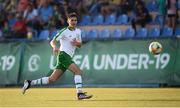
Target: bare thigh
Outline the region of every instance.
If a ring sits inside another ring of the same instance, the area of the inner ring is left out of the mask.
[[[68,69],[76,75],[81,75],[82,72],[80,68],[74,63],[72,63],[69,67]]]
[[[51,75],[50,74],[49,81],[50,83],[53,82],[57,81],[60,77],[60,75],[61,77],[64,72],[60,69],[55,69]]]

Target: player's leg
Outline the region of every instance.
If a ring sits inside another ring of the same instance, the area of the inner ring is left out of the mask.
[[[48,77],[44,77],[36,80],[32,80],[31,83],[31,85],[43,85],[48,84],[54,82],[59,79],[59,78],[63,73],[64,72],[59,69],[55,69],[52,74]]]
[[[77,92],[77,93],[82,92],[82,78],[81,73],[82,73],[80,69],[73,63],[69,66],[68,70],[69,69],[72,73],[73,71],[74,77],[74,81],[76,86]]]
[[[77,95],[78,99],[88,99],[92,97],[92,95],[85,95],[87,94],[83,92],[82,89],[82,78],[81,74],[82,72],[78,66],[74,63],[72,63],[69,67],[68,69],[72,72],[73,72],[74,76],[74,80],[77,92]]]
[[[52,73],[50,77],[49,75],[49,83],[50,83],[57,81],[63,74],[65,72],[60,69],[55,69],[53,73]]]
[[[26,80],[24,81],[24,85],[22,89],[22,93],[24,94],[27,89],[31,86],[36,85],[43,85],[48,84],[52,82],[55,82],[66,70],[66,69],[62,63],[60,62],[64,61],[63,56],[60,52],[57,57],[57,63],[54,71],[49,77],[45,77],[38,79],[30,81],[32,80]]]
[[[52,72],[51,76],[47,77],[43,77],[39,79],[33,80],[26,80],[24,81],[24,85],[22,89],[22,93],[24,94],[29,87],[35,85],[44,85],[57,81],[59,78],[64,72],[60,69],[55,69],[53,73]]]

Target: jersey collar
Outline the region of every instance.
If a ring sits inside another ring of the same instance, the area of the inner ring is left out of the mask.
[[[76,28],[74,27],[69,27],[68,25],[68,29],[71,31],[75,31]]]

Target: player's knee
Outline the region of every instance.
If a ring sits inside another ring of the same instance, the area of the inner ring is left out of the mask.
[[[78,71],[74,72],[75,74],[76,75],[81,75],[82,71]]]

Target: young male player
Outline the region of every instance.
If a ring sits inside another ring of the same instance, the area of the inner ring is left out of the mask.
[[[50,43],[53,49],[54,54],[58,54],[57,59],[57,63],[56,67],[54,71],[49,77],[45,77],[35,80],[26,80],[24,81],[24,85],[22,89],[22,93],[24,94],[29,87],[35,85],[39,85],[48,84],[57,81],[60,76],[68,69],[74,74],[74,81],[76,86],[77,94],[77,98],[80,99],[88,99],[92,97],[92,95],[88,95],[82,91],[82,79],[81,74],[82,72],[78,66],[72,61],[72,57],[74,54],[76,47],[81,47],[81,30],[77,28],[76,29],[77,21],[77,17],[76,13],[72,13],[67,16],[67,21],[69,25],[69,26],[59,31]],[[60,48],[57,47],[57,42],[59,41],[60,43]]]

